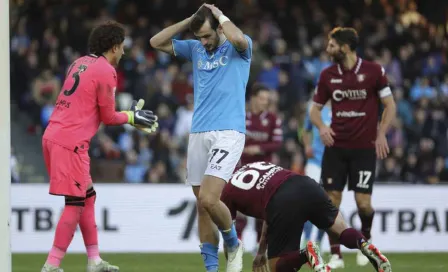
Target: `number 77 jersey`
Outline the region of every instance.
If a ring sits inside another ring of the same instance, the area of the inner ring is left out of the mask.
[[[239,211],[246,215],[261,219],[265,219],[265,209],[268,203],[271,198],[286,179],[296,174],[277,165],[265,162],[256,162],[254,163],[246,164],[233,174],[229,182],[223,190],[221,197],[221,201],[226,204],[230,211],[233,219],[236,219],[236,212]]]
[[[128,119],[126,114],[115,111],[115,93],[117,77],[115,69],[104,56],[87,55],[74,61],[68,69],[66,77],[43,137],[44,138],[72,150],[77,148],[80,152],[88,150],[91,138],[95,135],[101,122],[110,125],[118,125],[127,123]]]

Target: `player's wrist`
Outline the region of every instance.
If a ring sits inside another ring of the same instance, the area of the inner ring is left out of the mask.
[[[126,114],[128,117],[128,122],[126,123],[133,125],[134,123],[134,115],[132,111],[121,111],[121,112]]]
[[[221,14],[218,18],[218,20],[221,25],[225,22],[230,21],[230,19],[226,16],[223,14]]]

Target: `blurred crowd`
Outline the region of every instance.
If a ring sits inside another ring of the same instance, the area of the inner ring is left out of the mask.
[[[309,0],[305,1],[269,0],[220,0],[212,1],[247,34],[253,38],[253,56],[248,89],[255,82],[265,83],[271,90],[271,109],[283,119],[284,144],[274,159],[281,165],[302,173],[306,161],[300,136],[306,108],[321,70],[331,64],[325,50],[327,33],[335,26],[352,26],[359,32],[361,44],[358,52],[361,57],[378,62],[386,69],[397,104],[397,118],[388,134],[392,154],[378,165],[377,178],[382,181],[395,181],[436,183],[440,180],[448,181],[447,110],[448,95],[447,36],[448,22],[445,17],[448,7],[446,1],[431,1],[389,0],[339,0],[331,1]],[[193,111],[192,64],[182,62],[164,53],[154,51],[149,45],[148,39],[162,29],[193,14],[202,1],[185,0],[167,1],[159,0],[139,1],[105,0],[90,1],[78,0],[11,1],[11,97],[21,110],[28,113],[34,124],[27,129],[29,133],[42,133],[49,119],[67,67],[73,60],[86,53],[87,38],[90,30],[95,24],[110,19],[124,23],[127,29],[126,53],[118,69],[117,110],[128,109],[133,97],[147,100],[145,107],[154,111],[159,117],[160,130],[156,135],[145,136],[131,127],[102,127],[91,145],[92,164],[112,162],[122,166],[122,180],[133,183],[183,182],[185,175],[186,149]],[[191,33],[186,32],[175,38],[194,38]]]

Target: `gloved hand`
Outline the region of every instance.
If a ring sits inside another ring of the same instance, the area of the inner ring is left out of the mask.
[[[128,123],[132,125],[138,129],[147,133],[155,132],[158,126],[157,120],[157,116],[151,111],[147,110],[142,110],[145,102],[142,98],[138,102],[134,100],[131,105],[130,109],[128,111],[124,111],[128,116]]]

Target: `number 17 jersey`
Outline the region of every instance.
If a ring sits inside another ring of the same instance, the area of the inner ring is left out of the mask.
[[[232,218],[236,219],[236,212],[239,211],[246,215],[260,219],[265,219],[266,214],[265,210],[271,198],[282,184],[288,178],[297,174],[271,163],[263,162],[256,162],[254,163],[246,164],[233,174],[230,180],[224,188],[221,196],[221,200],[229,208]]]
[[[115,69],[104,56],[99,57],[95,55],[87,55],[74,61],[68,70],[67,75],[46,129],[43,138],[72,150],[77,149],[81,152],[88,151],[91,138],[95,135],[101,122],[107,125],[118,125],[127,123],[128,119],[126,113],[115,112],[115,93],[117,77]]]

